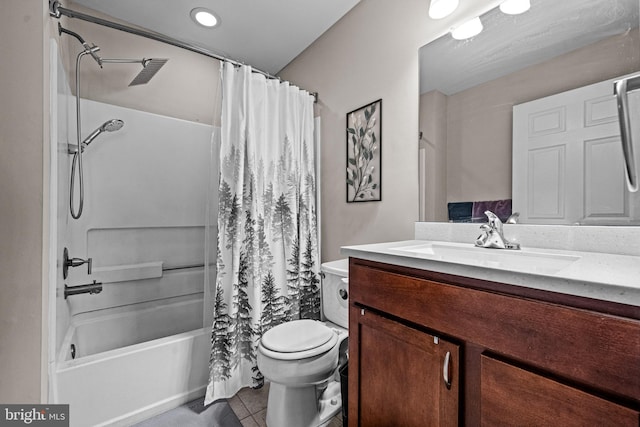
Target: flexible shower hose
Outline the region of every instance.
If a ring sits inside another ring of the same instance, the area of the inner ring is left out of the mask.
[[[75,219],[79,219],[83,211],[84,193],[84,184],[83,179],[82,156],[81,127],[80,100],[80,62],[83,56],[87,54],[91,54],[91,50],[86,50],[86,49],[78,54],[76,62],[76,74],[75,78],[76,82],[76,122],[77,127],[76,131],[77,137],[77,148],[73,158],[72,165],[70,188],[70,210],[71,216]],[[79,204],[77,213],[74,209],[74,191],[76,162],[78,167],[79,183]]]
[[[77,150],[73,156],[71,173],[70,192],[70,208],[71,214],[74,219],[78,219],[81,215],[83,210],[84,189],[83,184],[83,174],[82,163],[77,161],[80,155]],[[74,189],[75,185],[76,165],[78,165],[78,171],[80,186],[79,206],[77,212],[74,211]]]

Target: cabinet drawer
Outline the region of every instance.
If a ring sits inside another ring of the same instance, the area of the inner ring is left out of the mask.
[[[364,265],[352,259],[350,266],[350,298],[352,303],[376,309],[444,334],[479,345],[494,352],[539,368],[566,379],[640,402],[640,321],[508,295],[437,282],[397,273],[391,273],[373,265]]]

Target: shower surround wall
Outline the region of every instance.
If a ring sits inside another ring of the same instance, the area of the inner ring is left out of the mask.
[[[104,283],[102,293],[95,295],[86,294],[70,296],[66,302],[71,317],[92,312],[93,317],[110,315],[113,308],[136,310],[135,304],[145,304],[145,310],[152,300],[161,305],[203,299],[204,221],[212,127],[88,100],[81,100],[83,133],[88,133],[106,120],[114,118],[122,119],[126,124],[119,132],[101,134],[84,152],[85,206],[83,215],[77,220],[68,219],[67,229],[71,230],[68,246],[70,256],[93,260],[92,274],[88,275],[86,265],[70,268],[66,284],[72,286],[96,281]],[[185,312],[183,318],[167,320],[166,329],[153,324],[158,330],[156,338],[202,327],[202,308],[196,311]],[[69,191],[61,184],[60,192]],[[84,349],[76,348],[81,356]]]
[[[52,192],[57,193],[55,260],[57,267],[55,297],[55,338],[50,341],[51,402],[71,404],[71,425],[128,425],[202,395],[208,375],[208,329],[202,327],[205,295],[203,275],[205,207],[210,173],[212,126],[90,100],[81,99],[83,138],[108,119],[122,119],[125,124],[120,131],[99,135],[85,150],[83,161],[85,184],[85,205],[83,215],[77,220],[72,219],[69,210],[69,190],[71,157],[67,152],[67,143],[76,143],[75,122],[75,100],[59,58],[57,44],[52,44],[52,84],[57,87],[52,105],[57,149],[52,159]],[[69,269],[67,280],[62,277],[62,251],[69,248],[69,257],[93,258],[92,274],[88,276],[86,265]],[[64,287],[90,283],[94,280],[104,283],[102,292],[96,295],[82,294],[64,298]],[[75,359],[70,354],[74,343]]]

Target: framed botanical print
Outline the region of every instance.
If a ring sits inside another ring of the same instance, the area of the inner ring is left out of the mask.
[[[347,147],[346,151],[347,157],[346,179],[347,189],[347,202],[381,201],[381,136],[382,114],[382,98],[348,113],[346,118],[347,126],[346,132],[347,140]]]

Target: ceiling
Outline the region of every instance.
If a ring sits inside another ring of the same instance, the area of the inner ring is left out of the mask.
[[[142,27],[175,39],[202,47],[222,56],[244,63],[271,74],[276,74],[358,3],[360,0],[141,0],[73,0],[77,4],[90,8],[131,24]],[[198,6],[213,10],[222,24],[212,29],[201,27],[191,20],[190,11]],[[68,8],[73,9],[72,3]]]
[[[470,39],[459,41],[447,34],[420,49],[420,94],[436,89],[445,94],[450,95],[541,62],[639,26],[639,0],[531,0],[531,9],[523,14],[514,16],[504,14],[496,7],[481,17],[484,29],[480,34]]]

